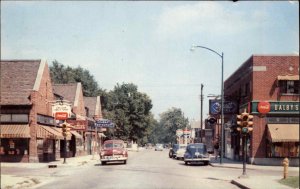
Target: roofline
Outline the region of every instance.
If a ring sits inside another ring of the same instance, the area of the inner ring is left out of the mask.
[[[38,61],[42,61],[42,59],[1,59],[0,61],[11,62],[21,61],[26,62]]]
[[[33,90],[37,91],[39,90],[42,79],[46,64],[47,64],[46,60],[40,60],[40,64],[37,74],[33,89]]]
[[[77,84],[75,96],[74,103],[74,107],[77,107],[79,103],[79,100],[80,92],[82,89],[81,83],[79,81]]]

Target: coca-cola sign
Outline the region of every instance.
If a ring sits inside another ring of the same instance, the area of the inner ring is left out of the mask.
[[[259,102],[257,108],[259,113],[264,114],[266,114],[270,112],[271,108],[271,106],[269,102],[267,102],[261,101],[263,102]]]

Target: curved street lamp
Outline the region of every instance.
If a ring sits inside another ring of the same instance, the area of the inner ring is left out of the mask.
[[[189,50],[193,51],[197,48],[202,48],[210,51],[216,54],[220,57],[222,61],[221,62],[222,71],[221,72],[221,148],[220,159],[220,163],[221,165],[223,160],[224,142],[224,124],[223,126],[224,118],[224,87],[223,82],[224,62],[224,53],[220,54],[214,50],[204,46],[192,45],[191,49]]]

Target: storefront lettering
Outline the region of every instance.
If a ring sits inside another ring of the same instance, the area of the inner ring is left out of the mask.
[[[275,104],[274,109],[276,111],[298,111],[299,109],[299,105],[287,104],[281,105]]]

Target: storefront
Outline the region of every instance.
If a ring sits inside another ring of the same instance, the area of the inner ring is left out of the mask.
[[[252,102],[252,114],[257,115],[258,121],[257,119],[256,123],[262,123],[265,129],[265,137],[263,141],[265,144],[266,158],[269,162],[268,164],[278,165],[283,158],[288,157],[290,160],[290,165],[295,166],[299,165],[299,156],[300,158],[299,150],[300,146],[299,145],[299,102],[295,102],[291,101],[290,102],[276,101],[265,101],[263,102]],[[256,162],[258,163],[264,159],[261,158],[256,158]]]
[[[29,128],[28,124],[1,124],[0,127],[1,131],[0,144],[0,152],[1,162],[7,162],[5,161],[16,162],[28,162],[29,140],[30,137],[29,132]]]

